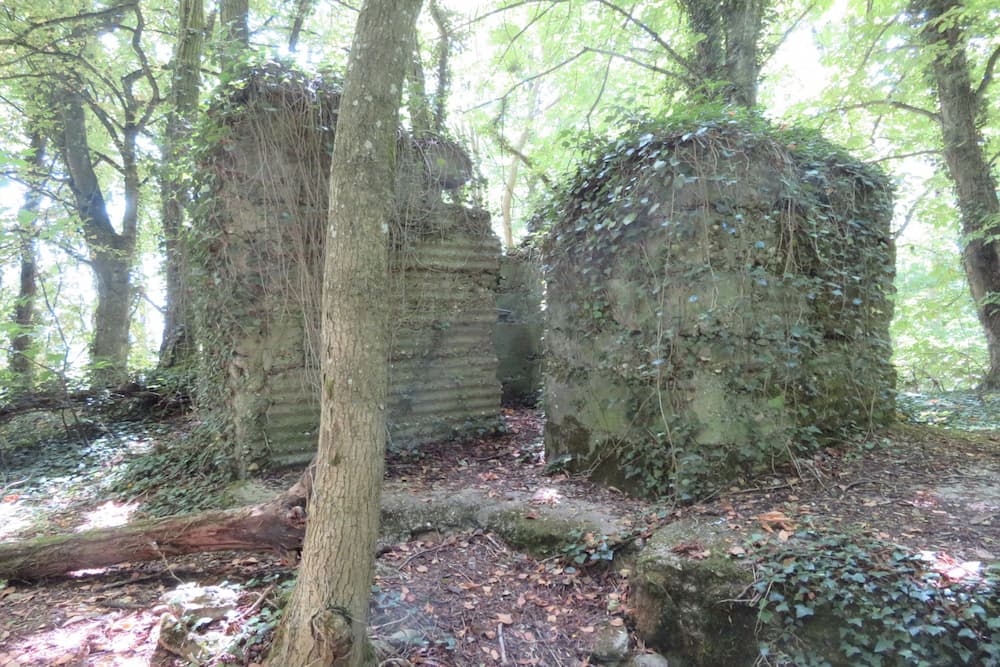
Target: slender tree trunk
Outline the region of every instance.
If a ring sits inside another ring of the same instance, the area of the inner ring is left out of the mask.
[[[294,53],[297,49],[298,44],[303,26],[305,21],[313,7],[313,0],[298,0],[290,31],[288,45],[289,51]]]
[[[408,48],[422,0],[366,0],[360,13],[351,52],[334,143],[330,195],[331,204],[324,277],[322,405],[320,435],[314,491],[308,507],[309,516],[298,583],[279,626],[268,664],[277,667],[303,667],[310,665],[356,667],[365,664],[367,651],[367,618],[378,526],[385,446],[385,408],[388,378],[387,294],[388,290],[388,231],[392,218],[396,137],[401,91],[409,55]]]
[[[20,210],[17,230],[20,268],[18,297],[15,305],[14,322],[17,328],[11,337],[9,361],[9,369],[14,375],[14,385],[21,390],[30,392],[34,384],[33,329],[35,322],[35,301],[37,282],[37,268],[36,247],[37,217],[40,209],[41,195],[37,189],[29,187]],[[29,179],[32,183],[36,175],[43,173],[45,162],[45,139],[39,132],[32,132],[30,140],[30,155],[28,159],[33,173]]]
[[[91,381],[94,386],[110,386],[122,383],[126,379],[132,294],[131,271],[134,260],[138,211],[137,202],[139,184],[135,152],[136,128],[127,124],[123,130],[124,208],[121,234],[115,231],[95,170],[87,138],[86,115],[82,100],[75,93],[65,93],[61,99],[60,148],[69,176],[91,261],[97,295],[91,351]]]
[[[966,38],[960,20],[939,20],[948,14],[962,9],[962,3],[957,0],[923,0],[915,4],[926,13],[927,22],[923,30],[923,38],[936,54],[931,74],[938,93],[940,108],[940,124],[946,161],[955,186],[964,237],[963,261],[972,296],[976,304],[977,314],[986,336],[990,365],[981,385],[986,389],[1000,389],[1000,243],[995,239],[1000,232],[1000,201],[997,194],[997,184],[984,153],[983,140],[978,124],[984,102],[972,87],[969,63],[966,56]]]
[[[502,229],[505,249],[511,250],[514,244],[513,235],[512,207],[514,192],[517,182],[520,160],[517,156],[513,156],[509,166],[501,201]],[[522,152],[530,135],[530,119],[526,124],[516,143],[515,147],[518,152]]]
[[[431,0],[429,8],[431,16],[438,30],[439,36],[437,51],[437,84],[434,98],[433,121],[433,129],[438,135],[443,134],[445,128],[447,101],[450,90],[451,77],[450,60],[452,44],[452,36],[451,25],[447,10],[443,9],[436,0]]]
[[[244,49],[249,45],[249,5],[248,0],[220,0],[219,11],[224,40]]]
[[[178,35],[173,61],[172,81],[163,150],[164,161],[161,167],[160,187],[161,191],[161,218],[166,280],[166,306],[163,337],[159,354],[160,367],[170,367],[183,364],[193,356],[194,322],[188,291],[186,255],[181,236],[185,210],[188,199],[184,183],[177,175],[178,162],[183,160],[184,142],[197,115],[201,80],[200,73],[205,29],[203,0],[180,0]]]
[[[410,48],[412,52],[409,60],[406,74],[407,92],[407,107],[410,118],[411,128],[415,137],[424,138],[431,134],[433,125],[429,101],[426,89],[425,74],[421,58],[419,38],[414,30]]]

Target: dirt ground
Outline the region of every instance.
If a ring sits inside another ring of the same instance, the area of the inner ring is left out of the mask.
[[[694,514],[712,517],[749,532],[761,528],[762,517],[782,515],[796,528],[863,532],[924,551],[960,566],[969,561],[1000,561],[1000,435],[993,431],[967,432],[924,426],[901,426],[858,443],[831,448],[696,505],[683,507],[642,502],[564,475],[544,476],[540,414],[529,410],[506,411],[508,432],[501,436],[436,445],[415,456],[389,460],[388,478],[415,493],[474,487],[497,498],[515,489],[533,492],[523,511],[529,519],[537,504],[555,504],[576,498],[597,502],[637,527],[630,539],[638,542],[658,524]],[[385,546],[378,556],[372,606],[371,632],[385,655],[382,665],[450,666],[503,665],[588,666],[592,647],[605,628],[628,627],[629,573],[622,558],[577,563],[571,558],[534,559],[513,549],[488,532],[428,533],[416,540]],[[127,564],[43,582],[0,582],[0,666],[251,665],[260,660],[275,619],[273,608],[290,586],[294,565],[268,556],[236,553],[190,556],[143,564]],[[0,540],[96,525],[98,517],[123,519],[130,506],[101,498],[94,476],[143,450],[142,436],[115,449],[77,457],[78,468],[64,465],[40,482],[22,483],[17,461],[7,460],[0,482]],[[234,612],[210,625],[228,649],[192,664],[157,645],[164,596],[184,584],[232,588],[238,600]],[[295,475],[270,480],[276,487]],[[576,536],[581,545],[594,536]]]

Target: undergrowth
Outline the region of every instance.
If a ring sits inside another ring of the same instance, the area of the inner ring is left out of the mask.
[[[181,431],[159,441],[153,449],[128,461],[111,487],[111,491],[128,500],[138,499],[142,500],[144,513],[155,517],[218,508],[224,504],[223,491],[228,483],[235,478],[235,473],[222,445],[223,431],[218,423],[206,422],[197,426],[191,431]]]
[[[810,531],[797,534],[786,543],[769,545],[757,564],[758,574],[754,588],[760,628],[762,659],[770,664],[815,667],[832,664],[820,655],[838,653],[842,659],[835,664],[866,665],[914,665],[921,667],[1000,664],[1000,565],[983,568],[977,563],[958,563],[944,554],[932,552],[915,553],[893,544],[869,537],[820,534]],[[816,652],[817,641],[835,650]]]

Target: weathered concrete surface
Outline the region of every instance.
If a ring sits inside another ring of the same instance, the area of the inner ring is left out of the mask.
[[[671,665],[749,667],[757,659],[757,642],[755,634],[756,612],[749,605],[735,601],[744,596],[753,579],[752,571],[744,564],[731,558],[726,551],[739,541],[737,536],[722,525],[695,520],[685,520],[671,524],[656,532],[637,556],[634,575],[631,580],[631,605],[637,632],[650,647],[663,653]],[[683,543],[693,549],[679,553],[674,549]]]
[[[542,338],[544,327],[544,315],[542,309],[543,292],[539,259],[525,250],[504,255],[500,263],[500,278],[497,301],[496,347],[498,362],[497,374],[502,388],[502,400],[504,404],[525,405],[535,405],[539,398],[543,382],[542,376],[543,364]]]
[[[891,192],[884,176],[832,149],[799,154],[780,138],[742,131],[735,122],[695,133],[648,137],[624,154],[608,155],[584,169],[547,237],[544,257],[546,287],[545,436],[547,457],[573,456],[573,469],[624,490],[647,495],[674,495],[687,501],[823,442],[893,420],[894,377],[888,331],[892,313],[894,254],[891,239]]]
[[[245,85],[220,105],[218,142],[204,159],[204,176],[214,184],[194,221],[198,243],[192,259],[203,363],[200,403],[222,414],[235,444],[232,455],[243,477],[261,469],[306,463],[315,451],[319,422],[320,326],[330,163],[338,93],[270,64],[251,75]],[[397,187],[397,221],[391,226],[390,385],[387,412],[389,447],[405,448],[462,435],[476,435],[499,427],[500,396],[494,340],[500,245],[484,210],[443,202],[442,190],[462,185],[472,165],[458,146],[447,142],[400,139]]]

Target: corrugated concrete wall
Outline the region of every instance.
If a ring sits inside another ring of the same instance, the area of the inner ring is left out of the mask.
[[[244,106],[227,118],[227,131],[211,164],[216,181],[213,202],[196,225],[208,240],[208,254],[201,267],[201,342],[207,362],[205,375],[220,385],[210,392],[232,428],[236,449],[234,453],[243,473],[310,460],[317,442],[319,418],[318,330],[329,161],[327,149],[332,143],[328,110],[306,109],[309,88],[289,91],[283,78],[278,86],[261,85],[245,94]],[[500,395],[494,339],[500,246],[485,211],[442,203],[440,190],[413,191],[421,177],[404,178],[406,217],[395,233],[391,258],[392,272],[390,396],[387,415],[390,447],[402,448],[495,428],[500,424]]]
[[[416,448],[422,444],[499,428],[500,391],[493,335],[496,312],[495,290],[499,268],[500,242],[490,229],[488,214],[479,210],[443,205],[436,208],[435,216],[421,225],[424,234],[394,250],[392,261],[393,298],[390,331],[392,348],[387,422],[390,448]],[[295,368],[275,368],[266,378],[267,405],[262,431],[270,447],[269,462],[273,467],[308,462],[315,448],[319,422],[318,393],[314,387],[315,370],[305,365]]]
[[[396,300],[391,325],[393,350],[390,371],[389,431],[390,446],[403,447],[498,427],[500,394],[494,338],[500,251],[499,239],[492,233],[487,212],[443,205],[434,216],[437,231],[406,242],[393,258]]]

